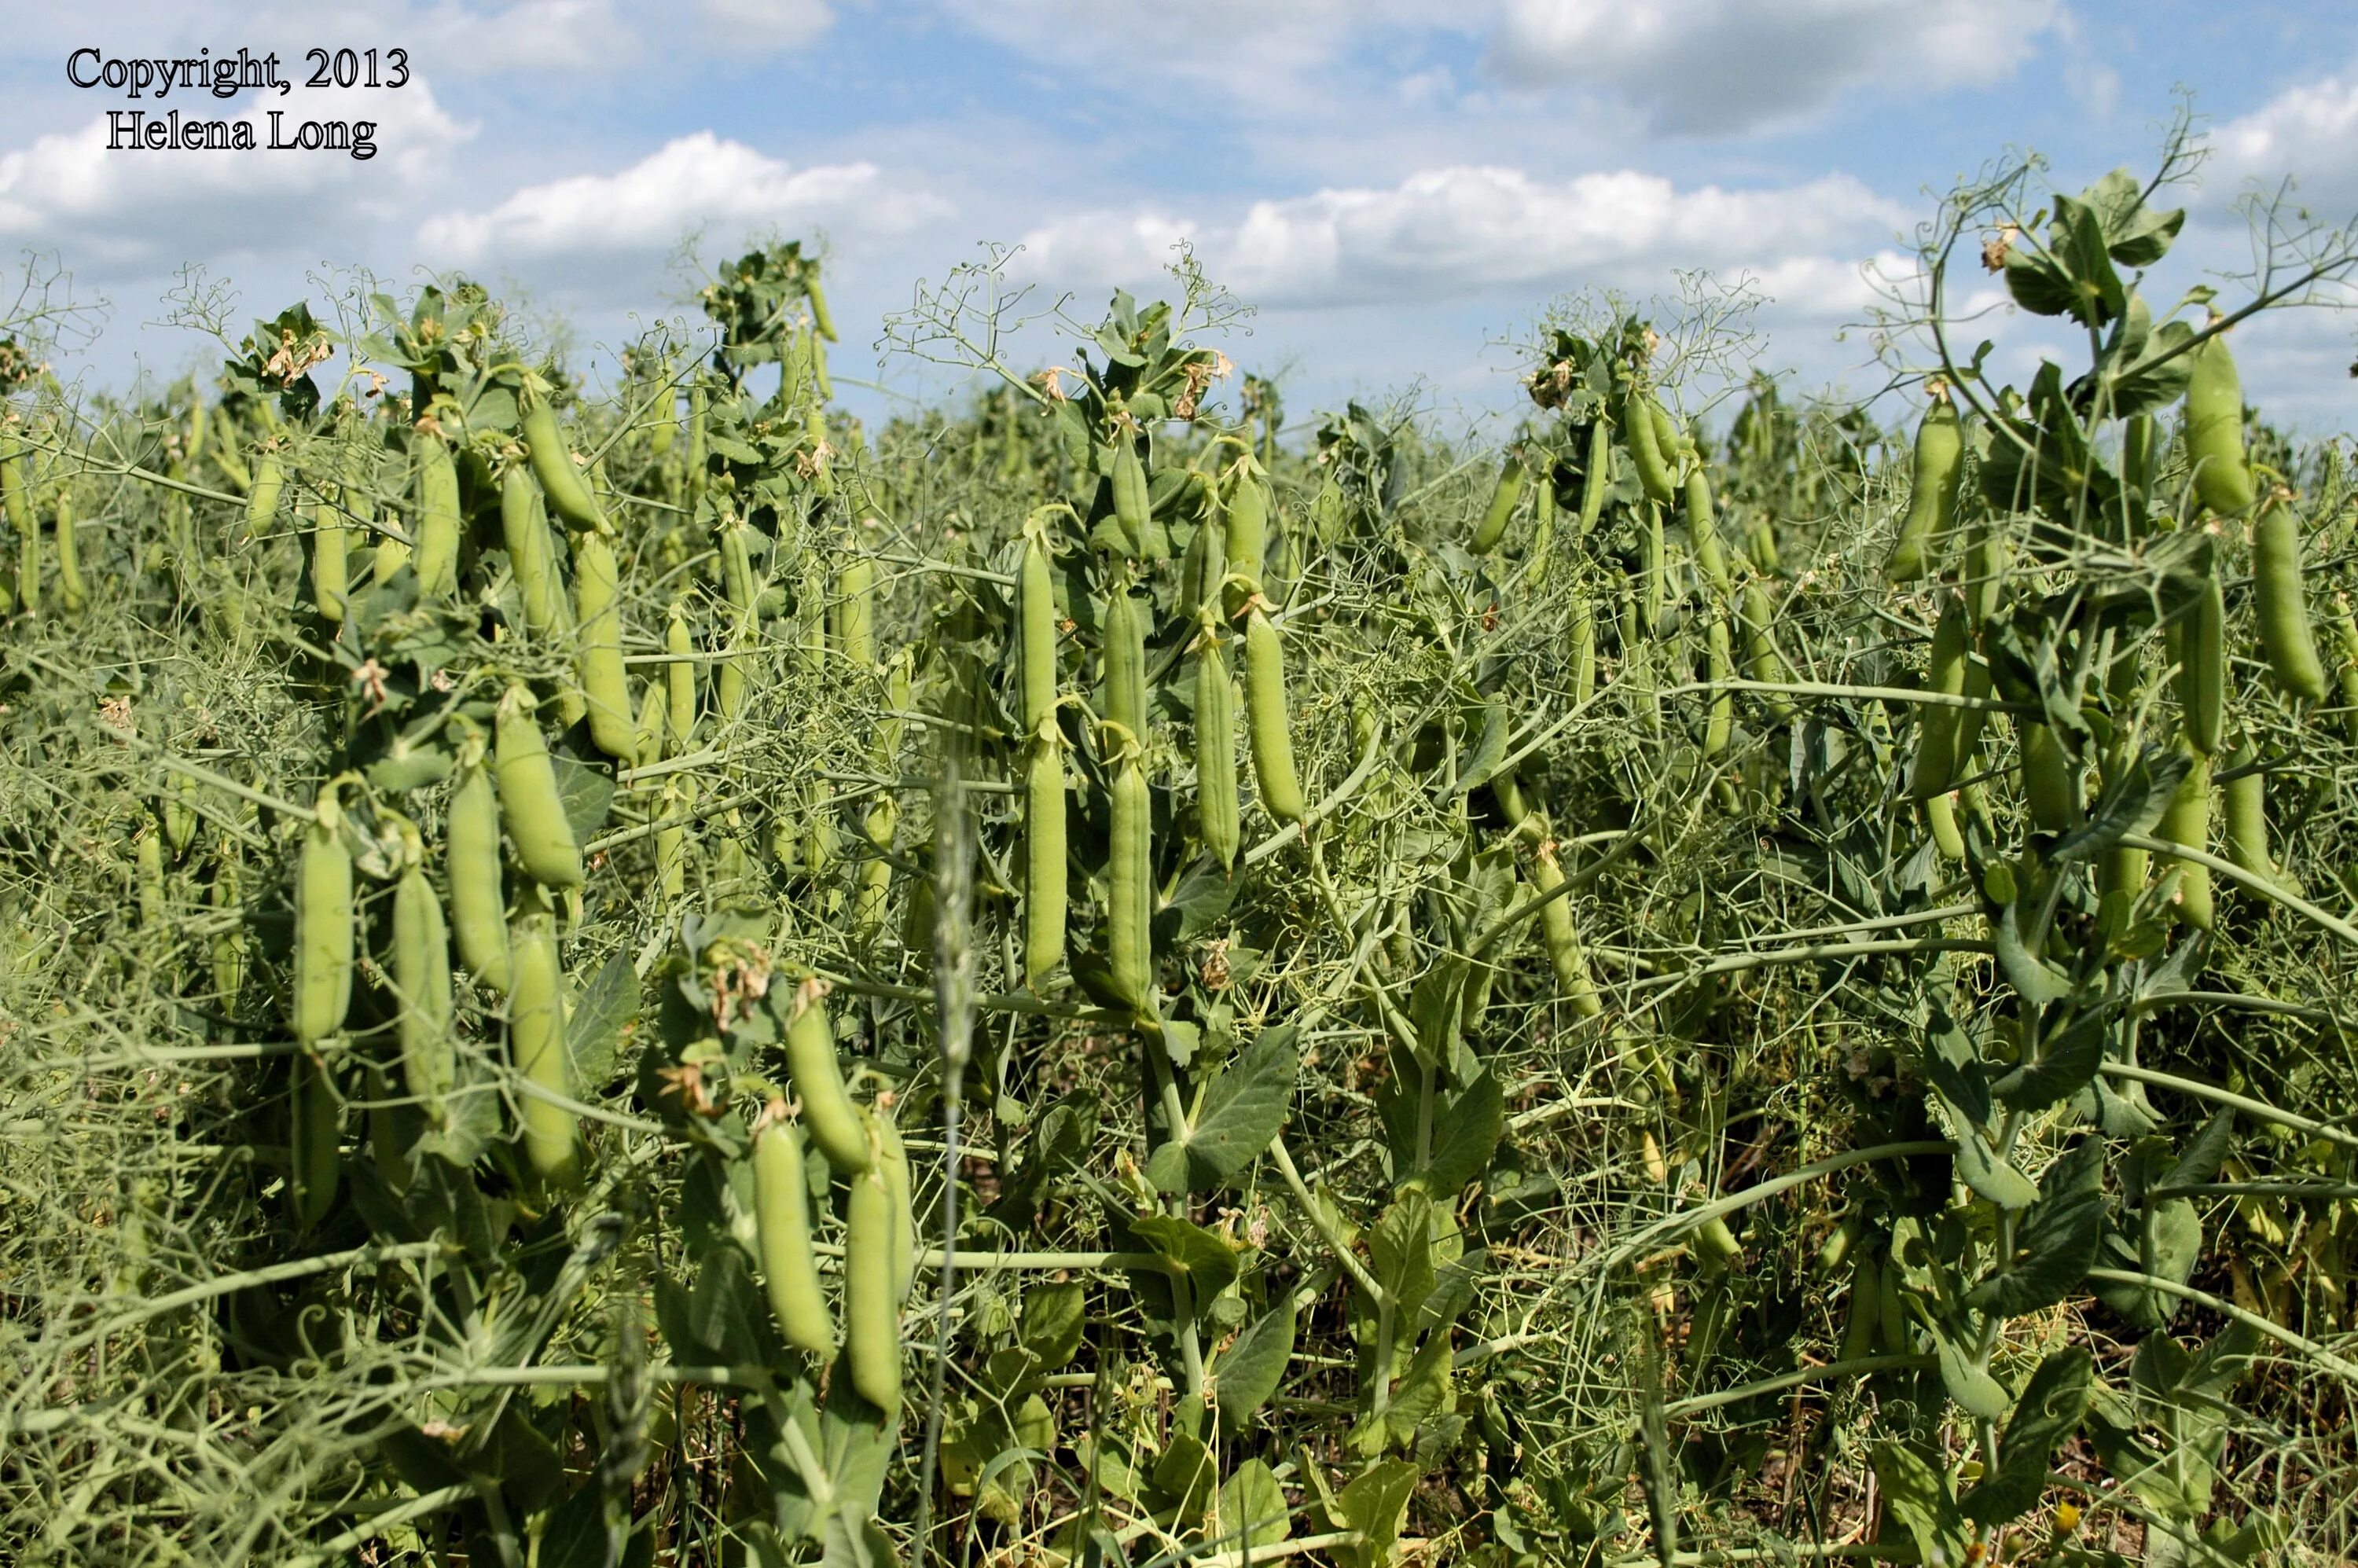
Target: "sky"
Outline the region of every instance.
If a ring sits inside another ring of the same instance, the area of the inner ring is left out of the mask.
[[[771,235],[823,243],[848,401],[872,413],[969,385],[971,373],[879,344],[889,319],[995,246],[1014,319],[1052,309],[1094,322],[1114,287],[1167,296],[1175,244],[1249,312],[1204,340],[1280,385],[1292,420],[1355,396],[1471,420],[1516,411],[1521,345],[1564,302],[1615,289],[1675,320],[1681,292],[1750,303],[1719,327],[1717,365],[1788,373],[1795,390],[1874,394],[1923,357],[1905,341],[1878,361],[1872,310],[1915,273],[1914,236],[1958,179],[2029,148],[2067,192],[2125,163],[2144,175],[2186,91],[2210,156],[2173,200],[2189,208],[2186,233],[2147,291],[2164,305],[2200,281],[2247,299],[2254,250],[2238,196],[2296,179],[2294,200],[2329,227],[2358,216],[2358,8],[2327,3],[2073,5],[2050,0],[1205,0],[1183,6],[1121,0],[384,0],[331,23],[328,7],[265,0],[91,0],[69,7],[0,0],[0,320],[29,276],[88,308],[59,365],[108,385],[213,365],[219,349],[185,323],[191,297],[227,306],[237,331],[300,297],[323,316],[371,279],[398,296],[454,269],[489,284],[535,321],[569,323],[575,368],[604,374],[618,349],[659,319],[687,318],[705,268]],[[2249,397],[2311,434],[2351,429],[2358,317],[2314,309],[2251,323],[2236,335]],[[376,153],[108,151],[109,110],[194,116],[375,121]],[[69,81],[69,57],[174,57],[277,50],[292,94],[145,97]],[[2040,352],[2076,346],[2006,304],[1969,255],[1955,272],[1964,341],[1990,337],[1998,373],[2026,378]],[[405,52],[402,87],[303,88],[310,48]],[[1011,340],[1021,370],[1077,352],[1044,319]]]

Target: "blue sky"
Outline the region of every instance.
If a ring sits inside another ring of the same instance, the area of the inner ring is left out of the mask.
[[[1112,286],[1154,290],[1177,240],[1257,314],[1220,344],[1245,367],[1280,375],[1292,413],[1410,388],[1447,418],[1514,406],[1515,341],[1555,301],[1588,287],[1668,294],[1680,268],[1751,280],[1760,362],[1807,386],[1882,384],[1867,332],[1862,261],[1904,272],[1907,235],[1954,178],[2013,147],[2037,147],[2070,189],[2122,163],[2146,168],[2179,85],[2191,89],[2214,146],[2162,296],[2250,258],[2235,192],[2290,174],[2321,219],[2358,215],[2358,9],[2322,4],[2071,5],[2053,0],[1331,0],[1148,5],[1116,0],[1001,0],[990,5],[843,1],[387,0],[330,25],[314,5],[181,2],[0,9],[0,267],[28,248],[58,256],[81,298],[108,302],[102,332],[75,362],[105,382],[208,362],[209,345],[163,320],[184,263],[236,289],[238,323],[305,296],[319,308],[358,265],[401,290],[434,270],[460,267],[575,325],[586,366],[653,319],[683,309],[682,238],[712,262],[759,232],[824,237],[842,336],[838,371],[916,396],[956,386],[953,373],[871,349],[883,318],[985,242],[1021,245],[1012,276],[1093,318]],[[124,98],[68,84],[66,55],[85,45],[122,56],[276,49],[295,64],[312,45],[406,49],[414,78],[403,91],[304,92],[265,103],[176,98],[160,108],[376,119],[380,156],[104,152],[103,114]],[[2238,347],[2254,399],[2310,429],[2348,429],[2354,319],[2317,311],[2246,330]],[[1986,321],[2011,374],[2052,340],[2034,321]],[[1018,343],[1027,363],[1060,356],[1038,332]]]

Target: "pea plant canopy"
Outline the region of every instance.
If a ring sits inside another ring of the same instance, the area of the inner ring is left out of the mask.
[[[2358,235],[2265,210],[2254,276],[2190,282],[2171,198],[2201,157],[2181,123],[2150,178],[2121,169],[2068,194],[2033,160],[1999,165],[1942,203],[1877,337],[1907,428],[1736,374],[1742,302],[1703,287],[1652,310],[1589,297],[1545,318],[1503,449],[1355,403],[1293,443],[1278,392],[1214,347],[1238,308],[1183,260],[1173,301],[1028,317],[991,254],[888,320],[883,348],[979,373],[970,399],[864,431],[834,403],[822,256],[777,243],[725,264],[701,296],[707,327],[649,334],[598,402],[474,282],[293,307],[233,342],[217,380],[123,400],[59,384],[56,313],[21,307],[0,329],[5,632],[0,638],[0,1559],[28,1563],[1075,1564],[2327,1563],[2354,1552],[2358,1022],[2358,525],[2342,444],[2293,445],[2244,403],[2234,352],[2253,317],[2331,299],[2358,268]],[[2082,345],[2013,386],[1954,334],[1985,266],[2020,309],[1996,328]],[[1052,371],[1006,362],[1022,322],[1055,315],[1075,340]]]

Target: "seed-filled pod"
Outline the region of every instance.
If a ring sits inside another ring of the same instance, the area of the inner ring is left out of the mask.
[[[1102,702],[1105,719],[1120,725],[1142,743],[1147,730],[1147,707],[1143,617],[1136,601],[1125,588],[1117,586],[1110,593],[1104,609],[1103,687]]]
[[[2299,521],[2289,492],[2280,489],[2271,496],[2253,526],[2253,564],[2255,614],[2263,647],[2277,681],[2289,695],[2313,702],[2324,702],[2330,692],[2329,679],[2314,642],[2301,573]]]
[[[1754,577],[1746,582],[1741,597],[1747,672],[1752,680],[1770,684],[1790,684],[1792,676],[1777,646],[1773,635],[1774,609],[1761,578]],[[1790,719],[1795,709],[1782,695],[1768,694],[1762,700],[1770,719],[1779,723]],[[1586,616],[1585,605],[1579,612]]]
[[[1600,518],[1606,496],[1611,486],[1611,453],[1610,427],[1606,419],[1599,417],[1591,423],[1579,512],[1579,533],[1584,538],[1594,529]]]
[[[657,816],[661,825],[655,832],[655,853],[659,888],[666,901],[676,901],[684,895],[686,883],[686,829],[683,820],[691,799],[693,781],[665,780]]]
[[[504,992],[509,985],[508,930],[500,838],[500,810],[489,771],[478,761],[460,768],[454,782],[446,824],[445,861],[452,930],[460,959],[479,984]]]
[[[2230,773],[2241,772],[2223,785],[2222,813],[2224,853],[2229,861],[2253,875],[2274,881],[2279,876],[2270,850],[2266,803],[2266,774],[2256,769],[2256,752],[2246,741],[2226,762]]]
[[[34,505],[21,450],[14,436],[0,432],[0,505],[16,536],[16,603],[26,613],[38,613],[41,573],[42,542],[38,514]]]
[[[77,615],[84,609],[87,600],[86,587],[80,568],[78,541],[73,505],[70,492],[60,487],[55,504],[55,538],[60,609],[69,616]]]
[[[2351,602],[2347,595],[2336,595],[2333,627],[2340,655],[2336,673],[2345,732],[2353,742],[2358,742],[2358,615],[2354,615]]]
[[[835,1325],[823,1292],[813,1248],[809,1214],[810,1195],[800,1130],[780,1102],[774,1102],[753,1138],[752,1152],[757,1238],[766,1294],[782,1337],[795,1348],[821,1357],[831,1357],[835,1349]]]
[[[664,757],[666,730],[667,703],[664,685],[650,680],[644,690],[634,728],[635,741],[632,765],[640,768],[652,767]],[[635,786],[642,789],[649,786],[644,780]]]
[[[1642,632],[1650,639],[1661,631],[1669,600],[1669,560],[1660,506],[1650,503],[1645,508],[1645,524],[1639,535]]]
[[[163,830],[158,823],[149,821],[140,827],[134,844],[136,876],[136,898],[141,930],[160,936],[168,917]]]
[[[546,499],[548,509],[572,527],[603,532],[606,526],[605,516],[583,471],[575,465],[556,419],[554,409],[545,396],[530,397],[522,420],[522,431],[533,476]]]
[[[210,956],[211,975],[216,996],[222,1011],[234,1015],[247,970],[247,945],[243,914],[242,880],[234,840],[222,840],[210,891],[210,903],[217,916],[227,923],[211,940]]]
[[[323,502],[314,508],[310,568],[316,612],[324,622],[341,623],[344,617],[349,595],[348,532],[341,515],[332,506]]]
[[[2174,793],[2156,827],[2156,837],[2167,842],[2208,850],[2212,813],[2211,757],[2199,752],[2191,752],[2190,771]],[[2188,860],[2180,862],[2176,918],[2191,927],[2204,931],[2214,929],[2214,905],[2209,868]]]
[[[1920,803],[1943,795],[1952,786],[1958,774],[1961,708],[1926,703],[1918,707],[1918,748],[1911,782],[1911,795]],[[1926,690],[1952,696],[1963,696],[1966,681],[1970,639],[1967,612],[1962,596],[1952,591],[1944,592],[1927,665]]]
[[[874,565],[865,557],[855,557],[842,567],[838,576],[835,593],[839,650],[846,664],[854,670],[868,670],[876,667],[874,590]]]
[[[1195,723],[1198,831],[1203,843],[1225,869],[1232,869],[1240,843],[1240,806],[1235,755],[1234,690],[1218,642],[1217,625],[1207,613],[1197,645],[1195,697]]]
[[[324,1219],[333,1206],[341,1179],[341,1135],[343,1103],[327,1063],[308,1050],[296,1052],[289,1059],[289,1201],[297,1229],[308,1231]]]
[[[2193,352],[2186,399],[2185,444],[2197,497],[2212,512],[2226,516],[2250,509],[2256,497],[2245,451],[2243,401],[2238,373],[2223,331],[2205,340]]]
[[[2223,588],[2215,569],[2205,578],[2201,592],[2170,631],[2172,651],[2178,665],[2175,687],[2181,708],[2181,730],[2188,745],[2206,756],[2215,753],[2220,742],[2225,706],[2224,610]]]
[[[815,1145],[838,1174],[849,1176],[867,1171],[874,1162],[863,1121],[845,1086],[824,999],[825,984],[810,978],[797,987],[785,1043],[785,1054],[791,1085],[799,1101],[802,1124]]]
[[[416,549],[414,566],[421,596],[446,597],[457,589],[457,563],[462,530],[460,494],[456,465],[447,442],[438,434],[420,431],[418,450]]]
[[[510,935],[511,970],[508,1019],[511,1065],[522,1078],[549,1094],[574,1099],[555,912],[545,887],[526,887]],[[518,1097],[523,1137],[528,1163],[543,1180],[560,1186],[574,1185],[579,1173],[578,1119],[575,1112],[527,1090]]]
[[[1133,554],[1142,554],[1152,517],[1148,479],[1133,438],[1122,434],[1115,438],[1110,474],[1114,519]]]
[[[1503,459],[1486,512],[1467,545],[1474,555],[1487,555],[1499,544],[1528,481],[1529,472],[1520,452],[1510,449]]]
[[[579,642],[579,674],[592,742],[609,756],[627,764],[637,756],[637,729],[630,708],[622,639],[619,568],[610,540],[600,533],[580,532],[572,536]]]
[[[871,943],[882,934],[888,911],[892,868],[889,859],[900,813],[895,800],[888,794],[880,795],[866,816],[862,830],[875,852],[861,860],[853,907],[853,931],[859,942]]]
[[[1732,579],[1718,532],[1709,480],[1701,462],[1690,469],[1684,482],[1684,504],[1691,539],[1698,565],[1710,583],[1724,596],[1731,589]]]
[[[511,467],[502,480],[501,510],[503,539],[520,599],[527,629],[535,635],[546,635],[560,628],[565,619],[554,546],[539,492],[525,468]]]
[[[1657,505],[1668,506],[1677,498],[1671,464],[1672,453],[1661,444],[1660,427],[1655,416],[1659,409],[1649,393],[1633,387],[1625,399],[1621,425],[1631,461],[1644,496]]]
[[[284,490],[285,475],[283,466],[275,452],[265,451],[255,467],[247,498],[246,534],[249,539],[264,533],[274,520]]]
[[[453,993],[449,939],[442,906],[424,871],[414,866],[405,871],[395,886],[393,910],[394,978],[400,1002],[399,1033],[405,1080],[409,1094],[431,1104],[451,1089],[457,1076],[452,1033]]]
[[[693,645],[684,606],[676,600],[670,608],[665,631],[665,687],[668,706],[666,731],[675,755],[687,754],[697,723],[697,708]]]
[[[1056,630],[1053,584],[1045,546],[1036,534],[1027,538],[1019,578],[1019,676],[1022,682],[1025,782],[1025,969],[1027,982],[1037,989],[1064,957],[1067,884],[1065,803],[1061,742],[1055,728],[1057,701]]]
[[[1585,591],[1575,594],[1572,608],[1568,639],[1571,645],[1572,684],[1573,701],[1575,707],[1585,706],[1595,695],[1597,671],[1596,626],[1593,602]]]
[[[1305,804],[1296,773],[1290,733],[1290,704],[1286,688],[1280,634],[1263,609],[1256,603],[1247,615],[1245,656],[1249,725],[1255,775],[1260,802],[1271,816],[1281,823],[1300,822],[1305,814]]]
[[[295,968],[291,1025],[297,1043],[309,1051],[342,1030],[350,1005],[354,954],[354,900],[352,862],[340,830],[341,816],[333,783],[320,790],[316,818],[305,827],[298,860],[295,905]]]
[[[1956,814],[1954,795],[1946,793],[1933,795],[1922,802],[1923,811],[1936,848],[1942,857],[1952,861],[1962,861],[1965,859],[1966,846]]]
[[[883,1096],[870,1119],[876,1152],[876,1170],[882,1181],[888,1199],[888,1213],[893,1226],[892,1269],[892,1298],[896,1306],[905,1304],[914,1288],[916,1260],[916,1241],[911,1168],[906,1147],[898,1130],[892,1108],[881,1103],[892,1097]]]
[[[1707,708],[1702,753],[1707,760],[1725,753],[1732,736],[1734,696],[1722,684],[1736,678],[1731,633],[1725,616],[1714,614],[1711,619],[1706,633],[1706,665],[1709,681],[1721,687],[1711,696]]]
[[[494,770],[502,820],[521,865],[534,881],[545,887],[561,891],[580,886],[584,880],[582,862],[528,688],[517,682],[510,686],[498,706],[495,727]]]
[[[1108,871],[1109,902],[1107,915],[1108,955],[1116,993],[1141,1017],[1155,1016],[1155,989],[1151,932],[1152,904],[1152,798],[1135,741],[1120,725],[1107,725],[1113,754],[1109,775],[1109,844]]]
[[[1264,480],[1248,465],[1238,470],[1229,492],[1225,519],[1226,586],[1223,597],[1227,615],[1231,618],[1240,614],[1250,597],[1260,592],[1266,564],[1270,497]]]
[[[1552,898],[1541,910],[1541,930],[1550,963],[1560,989],[1576,1012],[1585,1018],[1601,1015],[1604,1007],[1589,974],[1586,960],[1579,942],[1569,893]],[[1533,882],[1535,891],[1543,896],[1563,886],[1564,880],[1552,843],[1541,843],[1534,856]]]
[[[902,1375],[899,1312],[893,1291],[895,1233],[891,1197],[881,1173],[869,1170],[851,1178],[844,1244],[845,1359],[855,1392],[891,1419],[897,1417],[902,1393]]]
[[[1895,584],[1914,581],[1927,574],[1953,525],[1962,472],[1963,437],[1962,422],[1942,389],[1919,426],[1914,444],[1909,506],[1885,567],[1885,578]]]
[[[2069,756],[2050,726],[2042,722],[2024,722],[2019,730],[2021,786],[2036,829],[2050,833],[2068,832],[2080,826],[2082,811],[2079,778]]]

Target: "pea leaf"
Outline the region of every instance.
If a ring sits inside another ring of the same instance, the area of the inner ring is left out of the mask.
[[[1407,1506],[1420,1475],[1419,1467],[1409,1461],[1395,1459],[1372,1463],[1348,1484],[1334,1500],[1344,1527],[1357,1532],[1359,1540],[1349,1545],[1332,1548],[1336,1560],[1349,1568],[1387,1568],[1393,1560]]]
[[[1206,1090],[1201,1113],[1184,1133],[1155,1149],[1146,1171],[1160,1191],[1174,1194],[1214,1188],[1257,1158],[1282,1127],[1289,1108],[1300,1063],[1292,1044],[1296,1032],[1289,1025],[1264,1031]]]
[[[1215,1233],[1174,1216],[1147,1215],[1130,1218],[1126,1224],[1133,1238],[1167,1260],[1170,1273],[1186,1278],[1193,1286],[1194,1302],[1198,1315],[1208,1310],[1211,1301],[1236,1279],[1238,1266],[1236,1252]]]
[[[1033,1286],[1024,1296],[1019,1342],[1043,1369],[1051,1369],[1067,1363],[1078,1350],[1086,1326],[1086,1291],[1080,1283],[1069,1282]]]
[[[2190,767],[2190,759],[2178,751],[2147,746],[2105,792],[2089,820],[2061,839],[2050,853],[2059,863],[2092,859],[2115,845],[2124,835],[2147,833],[2158,821]]]
[[[1998,1260],[1995,1271],[1967,1293],[1965,1304],[2000,1317],[2014,1317],[2061,1302],[2082,1281],[2095,1260],[2104,1232],[2104,1216],[2101,1190],[2104,1146],[2101,1138],[2086,1138],[2051,1164],[2039,1184],[2040,1196],[2017,1231],[2014,1257]]]
[[[1214,1389],[1222,1426],[1233,1434],[1244,1432],[1256,1413],[1281,1384],[1295,1342],[1296,1322],[1289,1296],[1246,1328],[1215,1364]]]
[[[636,973],[628,957],[618,953],[603,965],[574,1000],[567,1022],[567,1042],[572,1055],[576,1084],[585,1096],[593,1096],[611,1078],[622,1033],[640,1010],[640,989]]]
[[[2070,980],[2030,952],[2021,935],[2018,924],[2019,903],[2010,903],[2001,912],[1993,932],[1996,955],[2001,971],[2025,1001],[2036,1007],[2057,1001],[2071,993]]]
[[[2051,1454],[2077,1432],[2093,1393],[2093,1368],[2090,1353],[2084,1346],[2067,1346],[2044,1358],[2018,1397],[2003,1433],[1999,1468],[1985,1476],[1961,1499],[1962,1513],[1983,1525],[1996,1525],[2019,1517],[2036,1505],[2046,1487]]]
[[[1487,1171],[1505,1130],[1503,1095],[1496,1076],[1487,1070],[1444,1107],[1436,1107],[1434,1134],[1428,1160],[1409,1180],[1419,1189],[1437,1200],[1453,1202],[1466,1185]]]
[[[1954,1499],[1949,1476],[1909,1446],[1888,1442],[1877,1445],[1871,1454],[1871,1465],[1884,1496],[1887,1520],[1905,1530],[1920,1563],[1966,1563],[1970,1532]]]
[[[2109,1014],[2104,1011],[2093,1010],[2082,1013],[2048,1043],[2036,1060],[2020,1064],[2000,1076],[1992,1087],[1992,1093],[2010,1107],[2022,1111],[2035,1111],[2061,1101],[2095,1078],[2103,1062]]]
[[[1289,1511],[1280,1485],[1266,1462],[1255,1457],[1238,1465],[1218,1492],[1217,1519],[1208,1544],[1216,1544],[1226,1553],[1238,1553],[1249,1548],[1268,1547],[1287,1539],[1290,1531]]]
[[[1936,1323],[1934,1332],[1934,1355],[1942,1380],[1952,1400],[1968,1414],[1979,1420],[1994,1422],[2006,1417],[2012,1404],[2003,1387],[1975,1360],[1974,1347],[1965,1343],[1965,1335],[1944,1323]]]

